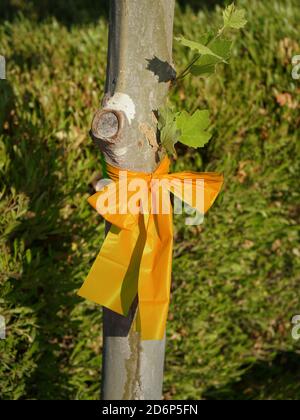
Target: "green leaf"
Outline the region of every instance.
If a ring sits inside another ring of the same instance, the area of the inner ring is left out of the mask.
[[[231,55],[232,41],[228,39],[217,39],[211,43],[210,47],[213,52],[217,55],[221,57],[225,60],[227,60],[229,59]]]
[[[178,115],[166,106],[159,109],[158,129],[160,130],[160,137],[162,145],[171,156],[176,156],[176,151],[174,145],[179,141],[179,137],[180,133],[176,125],[176,117]]]
[[[27,249],[25,255],[27,263],[28,264],[30,264],[32,260],[32,256],[31,251],[30,249]]]
[[[202,56],[197,62],[191,69],[191,73],[196,76],[209,77],[210,75],[215,73],[216,69],[216,65],[222,61],[216,57],[210,56]],[[223,39],[216,39],[211,45],[211,50],[215,53],[223,58],[222,62],[227,61],[230,57],[232,42],[226,39],[222,40]]]
[[[192,115],[188,114],[185,110],[176,116],[176,121],[177,129],[180,130],[180,136],[179,141],[184,144],[191,147],[197,148],[202,147],[211,139],[212,135],[207,129],[210,123],[208,110],[198,110]]]
[[[206,46],[207,45],[214,39],[215,35],[214,31],[210,30],[199,37],[198,42],[198,43],[202,44]]]
[[[247,23],[247,21],[245,17],[246,11],[243,9],[237,9],[234,3],[230,4],[232,5],[227,6],[225,10],[223,12],[224,26],[225,28],[240,29],[244,27]]]
[[[181,36],[181,37],[174,38],[183,45],[191,49],[191,50],[195,50],[199,53],[203,55],[207,55],[214,56],[221,60],[223,60],[224,59],[220,56],[214,53],[211,49],[204,45],[198,42],[192,41],[185,38]]]
[[[213,74],[215,73],[216,66],[215,64],[211,64],[207,63],[209,64],[193,65],[190,70],[190,71],[192,75],[197,76],[208,77]]]

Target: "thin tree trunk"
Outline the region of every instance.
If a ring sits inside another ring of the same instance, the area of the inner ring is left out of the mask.
[[[93,121],[92,132],[94,138],[101,148],[107,162],[124,169],[145,172],[150,172],[155,169],[161,157],[157,142],[157,121],[154,113],[164,102],[169,86],[169,82],[174,76],[172,65],[172,51],[174,0],[110,0],[109,46],[106,91],[102,110],[97,112]],[[103,333],[104,337],[102,392],[102,400],[140,400],[147,399],[158,400],[162,398],[163,371],[165,350],[165,340],[155,341],[141,341],[139,334],[130,330],[135,313],[137,301],[135,302],[128,317],[122,317],[105,308]]]

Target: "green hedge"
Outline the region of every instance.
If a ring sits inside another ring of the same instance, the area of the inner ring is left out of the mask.
[[[224,171],[226,182],[222,193],[201,227],[185,227],[183,217],[176,217],[172,301],[169,318],[164,394],[167,399],[279,399],[299,397],[299,344],[291,339],[291,317],[299,312],[299,144],[296,133],[299,128],[299,83],[291,78],[291,57],[300,53],[300,47],[297,41],[300,12],[296,0],[238,2],[247,9],[249,24],[241,39],[237,40],[231,65],[206,82],[187,80],[173,96],[173,102],[189,110],[208,105],[212,109],[214,137],[209,146],[199,153],[181,148],[174,170]],[[101,309],[78,298],[74,293],[81,284],[101,245],[103,238],[103,224],[85,201],[91,192],[90,183],[100,169],[100,160],[87,135],[91,117],[103,93],[106,59],[107,28],[104,16],[96,23],[65,26],[53,18],[42,22],[20,17],[0,24],[1,53],[7,58],[7,82],[0,81],[0,111],[1,241],[0,314],[6,318],[8,339],[0,341],[0,399],[99,399],[101,366]],[[220,12],[213,9],[198,12],[187,7],[176,12],[175,32],[196,38],[219,19]],[[174,60],[179,68],[187,62],[188,56],[175,44]]]

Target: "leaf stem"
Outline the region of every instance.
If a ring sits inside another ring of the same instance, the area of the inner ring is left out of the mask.
[[[183,79],[188,75],[189,71],[194,64],[200,59],[202,55],[201,54],[197,54],[185,69],[177,76],[174,84],[172,85],[175,86],[176,84],[176,82]],[[223,26],[218,32],[216,36],[206,44],[205,45],[209,47],[210,45],[211,44],[217,40],[223,33],[225,29],[225,26]]]
[[[189,64],[179,75],[176,79],[176,81],[183,79],[188,73],[191,67],[201,58],[201,54],[197,54],[194,58]]]

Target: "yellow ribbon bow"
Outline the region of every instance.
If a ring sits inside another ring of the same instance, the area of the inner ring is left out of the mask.
[[[125,171],[107,164],[107,171],[113,183],[106,186],[88,199],[89,203],[112,225],[101,249],[84,283],[79,291],[78,295],[106,307],[119,314],[127,316],[134,299],[138,294],[138,307],[136,319],[136,330],[141,332],[141,340],[160,340],[164,337],[170,299],[173,235],[172,208],[170,201],[170,192],[179,198],[189,206],[197,210],[199,214],[204,214],[212,205],[219,193],[223,183],[223,175],[216,173],[185,172],[169,174],[170,160],[166,156],[153,173],[145,173]],[[137,186],[142,181],[145,187],[136,192]],[[131,207],[138,207],[133,211],[129,211],[128,206],[131,202]]]

